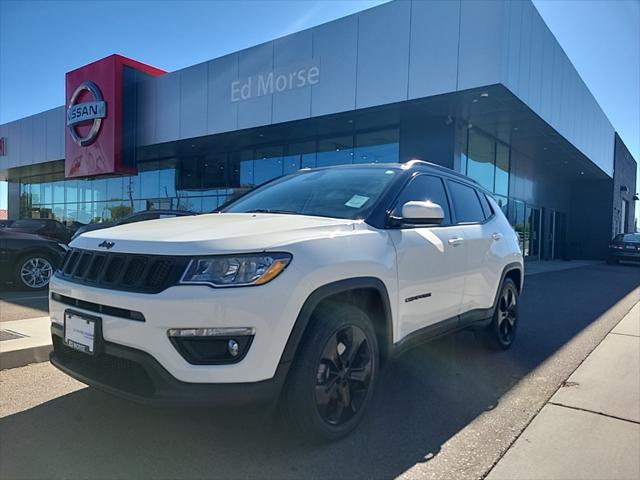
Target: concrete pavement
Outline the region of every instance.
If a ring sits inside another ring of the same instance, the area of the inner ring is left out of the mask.
[[[0,285],[0,323],[10,321],[40,317],[48,315],[48,290],[34,292],[21,290],[5,285]]]
[[[36,318],[3,322],[0,325],[0,370],[20,367],[32,363],[47,361],[52,347],[50,331],[50,321],[49,316]]]
[[[562,385],[488,475],[486,480],[561,480],[565,479],[624,480],[636,480],[640,478],[640,303],[636,303],[629,312]]]

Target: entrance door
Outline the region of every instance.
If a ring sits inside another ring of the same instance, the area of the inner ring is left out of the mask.
[[[541,242],[542,220],[541,209],[539,208],[527,207],[527,224],[528,256],[533,259],[540,259]]]
[[[553,259],[561,259],[565,258],[565,245],[566,239],[565,235],[566,229],[566,214],[560,212],[554,211],[553,232],[553,246],[552,244]]]

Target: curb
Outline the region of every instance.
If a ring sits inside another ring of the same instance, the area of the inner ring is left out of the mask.
[[[33,363],[45,362],[49,360],[49,354],[52,350],[52,346],[50,330],[50,320],[48,316],[29,319],[6,322],[0,323],[0,329],[6,332],[17,334],[20,338],[5,340],[0,342],[0,371],[2,370],[20,367]]]
[[[7,369],[15,368],[25,366],[29,364],[36,363],[45,362],[49,360],[49,354],[52,350],[52,344],[24,348],[17,350],[4,351],[0,352],[0,371]]]

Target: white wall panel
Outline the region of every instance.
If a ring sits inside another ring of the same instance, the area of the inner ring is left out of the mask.
[[[205,135],[207,132],[207,110],[208,106],[207,97],[207,87],[208,67],[207,63],[203,63],[181,70],[180,120],[180,138],[182,139]]]
[[[553,108],[552,103],[553,81],[554,51],[554,40],[551,34],[544,25],[542,30],[543,46],[543,58],[541,72],[541,101],[540,116],[546,119],[551,119]]]
[[[64,143],[65,133],[65,110],[63,106],[44,112],[46,120],[46,153],[45,155],[46,161],[57,160],[65,158],[65,147]]]
[[[180,131],[180,93],[181,71],[176,72],[157,77],[156,82],[157,93],[156,98],[156,142],[161,143],[178,139]]]
[[[541,102],[542,74],[544,65],[543,56],[544,43],[543,30],[543,24],[538,17],[537,11],[532,10],[531,33],[530,57],[529,68],[529,104],[532,109],[538,113],[541,113]]]
[[[291,35],[274,41],[274,72],[276,76],[282,73],[287,76],[301,70],[305,71],[313,66],[313,35],[311,30],[307,30]],[[273,123],[283,122],[307,118],[311,115],[311,83],[304,86],[273,93]],[[319,82],[322,81],[320,66],[320,73]],[[300,81],[295,76],[294,82]]]
[[[457,78],[457,62],[459,35],[460,0],[445,0],[425,1],[413,0],[411,8],[411,29],[409,68],[409,99],[424,97],[455,91]]]
[[[22,166],[31,165],[33,162],[33,130],[34,116],[30,116],[19,122],[20,156],[15,161],[15,166]]]
[[[320,77],[320,82],[312,87],[312,116],[319,116],[327,114],[351,110],[355,108],[356,88],[358,28],[358,15],[353,15],[313,28],[313,60],[319,62],[321,70]]]
[[[519,76],[518,87],[516,91],[518,95],[525,103],[529,104],[530,92],[531,51],[532,45],[532,13],[533,5],[528,2],[522,2],[522,9],[520,33],[519,62]]]
[[[363,108],[406,100],[408,84],[410,28],[410,20],[411,2],[401,1],[384,4],[377,8],[366,10],[359,14],[356,104],[356,108]]]
[[[506,59],[506,73],[503,77],[506,86],[514,93],[518,91],[520,67],[520,48],[523,2],[507,2],[508,7],[505,18],[505,33],[506,42],[502,48],[507,52]]]
[[[207,132],[210,134],[228,131],[232,131],[238,128],[238,104],[231,102],[231,86],[234,81],[238,80],[238,54],[232,54],[208,62],[208,97],[207,120]]]
[[[31,163],[42,163],[46,158],[46,134],[47,130],[46,125],[46,116],[41,114],[33,116],[33,134],[32,143],[33,147]]]
[[[273,70],[273,41],[239,52],[239,80],[242,81],[260,74],[267,74]],[[238,101],[238,128],[241,129],[270,124],[272,120],[272,95],[262,95],[247,99]]]
[[[496,0],[476,0],[461,2],[460,39],[458,66],[458,91],[471,88],[500,83],[502,71],[502,53],[504,36],[503,31],[505,24],[504,19],[505,11],[503,2]]]
[[[27,121],[27,118],[12,122],[8,124],[6,145],[8,168],[12,168],[20,166],[19,160],[21,156],[21,139],[20,124],[25,121]]]

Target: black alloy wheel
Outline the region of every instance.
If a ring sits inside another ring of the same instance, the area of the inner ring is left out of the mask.
[[[363,310],[349,303],[326,301],[318,307],[311,317],[288,376],[281,405],[287,426],[304,439],[315,441],[333,441],[345,436],[360,423],[373,394],[378,371],[378,347],[376,334],[371,320]]]
[[[505,288],[501,293],[497,308],[498,310],[498,330],[501,344],[511,344],[514,338],[517,318],[517,295],[514,289],[510,288]]]
[[[365,334],[358,326],[349,325],[335,332],[326,343],[319,362],[316,377],[315,396],[317,408],[323,420],[331,425],[341,425],[350,420],[362,407],[367,397],[367,393],[370,387],[373,364],[370,347]]]
[[[518,289],[514,282],[510,278],[506,278],[503,283],[500,290],[495,307],[494,313],[490,323],[483,329],[479,331],[480,339],[490,348],[496,350],[506,350],[514,343],[518,327],[519,313],[518,307],[519,293]]]

